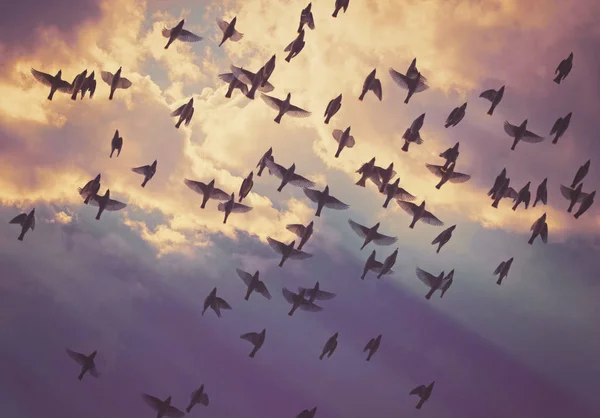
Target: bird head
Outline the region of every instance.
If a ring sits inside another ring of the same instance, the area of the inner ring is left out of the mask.
[[[580,193],[582,191],[583,187],[583,183],[581,183],[575,188],[577,189],[575,189],[577,193]]]
[[[185,19],[183,19],[178,23],[177,27],[178,26],[182,27],[184,25],[185,21]]]
[[[290,101],[291,99],[291,93],[288,93],[286,97],[286,101]]]
[[[588,198],[593,200],[595,196],[596,192],[595,190],[589,194]]]
[[[574,55],[573,52],[571,52],[568,58],[569,60],[573,60]]]
[[[542,182],[541,184],[546,184],[547,182],[547,178],[545,178]]]
[[[215,296],[217,292],[217,288],[216,287],[210,292],[209,297],[213,297]]]
[[[342,100],[342,94],[340,94],[336,99],[337,101],[341,102]]]
[[[215,183],[215,179],[214,179],[212,180],[208,183],[209,188],[210,187],[213,187]]]
[[[232,192],[230,197],[231,201],[234,201],[235,197],[235,194],[233,193]]]
[[[339,336],[339,332],[337,332],[331,337],[335,339]]]
[[[461,104],[461,108],[463,111],[466,110],[467,106],[467,102],[465,102],[462,106]]]
[[[452,225],[452,226],[448,228],[448,230],[449,232],[453,232],[455,229],[457,225]]]
[[[94,179],[95,182],[100,182],[101,180],[101,174],[99,173]]]
[[[314,226],[314,221],[312,221],[307,225],[307,229],[312,229]]]
[[[419,208],[423,209],[425,208],[425,204],[426,204],[424,200],[419,207]]]
[[[250,180],[254,179],[253,178],[253,171],[251,171],[248,176],[247,178]]]
[[[110,198],[110,191],[108,188],[105,194],[105,196],[107,199]]]
[[[320,286],[318,281],[317,281],[314,287],[315,290],[319,290]]]
[[[94,359],[97,354],[97,350],[96,350],[92,352],[89,357],[92,359]]]
[[[237,16],[235,17],[234,17],[230,23],[230,25],[235,25],[235,24],[237,20]]]
[[[380,222],[379,222],[375,224],[374,228],[377,229],[379,228],[380,224]]]
[[[193,105],[194,101],[193,97],[191,97],[189,103],[191,105]]]
[[[265,334],[266,336],[266,329],[264,329],[259,333],[264,336]]]
[[[547,215],[545,212],[540,218],[540,220],[544,222],[546,219]]]
[[[154,160],[153,164],[152,162],[152,167],[155,168],[156,168],[157,164],[157,160]]]
[[[295,170],[296,166],[295,167],[295,163],[294,163],[290,166],[290,170]]]
[[[170,405],[171,401],[171,396],[169,396],[169,398],[168,396],[164,402],[165,404]]]
[[[327,193],[325,194],[329,193],[329,187],[330,186],[326,185],[323,191],[323,193]]]

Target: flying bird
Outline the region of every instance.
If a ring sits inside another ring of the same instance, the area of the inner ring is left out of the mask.
[[[103,196],[95,195],[88,202],[93,206],[98,206],[98,212],[95,219],[100,220],[101,215],[105,210],[110,211],[117,211],[122,209],[126,207],[126,204],[116,200],[110,199],[110,191],[108,188]]]
[[[252,351],[250,352],[249,357],[254,358],[259,349],[263,346],[265,340],[266,334],[266,329],[264,329],[259,333],[255,332],[251,332],[247,333],[241,335],[240,338],[250,342],[254,347]]]
[[[453,231],[455,230],[456,226],[457,225],[453,225],[443,231],[433,240],[431,244],[433,245],[438,244],[438,249],[437,247],[436,253],[439,253],[442,247],[451,239]]]
[[[83,83],[81,87],[81,99],[83,99],[84,98],[86,93],[89,92],[89,98],[92,99],[94,95],[96,88],[95,72],[93,70],[86,78]]]
[[[333,137],[338,143],[338,147],[334,158],[338,158],[340,154],[345,147],[350,148],[354,147],[355,143],[354,136],[350,135],[350,131],[351,127],[350,126],[343,131],[336,129],[331,133]]]
[[[342,94],[340,94],[340,95],[330,101],[327,106],[324,115],[325,119],[324,123],[329,124],[330,119],[340,110],[342,103]]]
[[[142,397],[146,404],[152,408],[157,414],[156,418],[161,418],[165,417],[174,418],[181,418],[186,414],[175,407],[171,405],[171,396],[167,397],[164,401],[157,398],[148,394],[144,393]]]
[[[531,195],[529,188],[530,188],[531,182],[528,182],[518,193],[517,197],[514,204],[512,208],[513,211],[517,211],[516,210],[521,203],[525,203],[525,209],[527,210],[529,206]]]
[[[259,271],[257,270],[253,275],[240,269],[235,269],[238,275],[247,286],[247,291],[244,299],[248,301],[252,292],[256,292],[260,294],[267,299],[271,300],[271,296],[265,284],[259,278]]]
[[[456,163],[457,160],[460,153],[459,152],[459,142],[457,142],[454,146],[439,154],[439,157],[444,158],[446,161],[444,165],[442,167],[443,170],[447,170],[449,165],[452,163]]]
[[[256,167],[257,168],[259,168],[257,175],[259,177],[261,176],[263,171],[266,166],[266,160],[270,160],[274,162],[274,159],[272,155],[273,152],[272,147],[265,152],[259,161]]]
[[[376,250],[373,250],[371,254],[369,256],[365,264],[361,278],[361,280],[364,280],[368,271],[375,270],[373,269],[379,268],[379,270],[382,266],[382,263],[378,262],[376,259]]]
[[[421,385],[413,389],[410,393],[410,395],[416,395],[420,397],[420,400],[416,406],[416,409],[421,409],[421,408],[426,401],[430,398],[435,382],[435,381],[434,381],[427,386]]]
[[[279,112],[274,121],[279,124],[284,114],[294,117],[298,118],[302,118],[309,117],[311,113],[296,106],[291,104],[291,93],[288,93],[285,100],[281,100],[271,96],[261,93],[261,97],[269,107],[273,108]]]
[[[261,75],[261,80],[260,87],[264,89],[265,88],[268,81],[268,80],[274,71],[276,64],[276,54],[274,54],[263,66],[259,71]]]
[[[313,302],[316,300],[330,300],[335,298],[336,294],[331,292],[321,290],[318,280],[315,285],[311,288],[307,288],[299,287],[298,291],[305,291],[305,298],[308,298],[308,302]]]
[[[88,373],[95,378],[99,377],[99,373],[97,371],[95,363],[95,359],[98,351],[94,351],[89,355],[85,355],[71,350],[66,347],[66,351],[69,356],[70,357],[81,366],[81,371],[78,378],[81,381],[86,373]]]
[[[378,272],[377,279],[379,279],[384,275],[393,273],[393,270],[391,269],[395,264],[397,259],[398,251],[399,253],[399,248],[396,249],[396,250],[385,259],[380,268],[377,266],[375,266],[374,270],[379,270]]]
[[[337,339],[339,334],[337,331],[336,333],[331,336],[326,342],[322,350],[322,352],[319,358],[321,360],[327,355],[328,358],[331,357],[337,347],[338,343]]]
[[[305,311],[318,312],[322,310],[322,308],[312,302],[308,301],[305,297],[305,291],[303,290],[296,294],[290,291],[289,291],[285,286],[282,290],[282,294],[287,302],[292,305],[292,309],[288,312],[288,316],[292,316],[293,314],[298,308]]]
[[[573,64],[573,53],[571,52],[569,56],[565,59],[563,59],[556,69],[555,72],[556,76],[553,81],[558,84],[568,76],[572,68]]]
[[[293,241],[289,244],[285,244],[270,237],[267,237],[267,240],[272,249],[282,256],[279,267],[283,267],[284,264],[287,259],[297,260],[301,260],[311,258],[313,255],[297,249],[293,247],[295,246],[295,241]]]
[[[546,220],[547,216],[545,212],[540,218],[535,221],[530,230],[532,231],[532,235],[528,243],[528,244],[532,245],[537,236],[541,236],[542,241],[547,244],[548,236],[548,226]]]
[[[172,112],[171,113],[171,117],[179,117],[178,121],[175,126],[178,129],[183,122],[185,122],[185,126],[188,126],[190,124],[192,117],[194,113],[194,105],[193,96],[188,102],[182,105]]]
[[[504,130],[509,136],[514,138],[514,141],[512,145],[511,150],[515,150],[517,144],[521,141],[529,143],[539,143],[546,139],[528,130],[527,129],[527,124],[528,122],[526,118],[520,126],[513,125],[506,121],[505,120],[504,126]]]
[[[576,173],[576,174],[571,185],[571,188],[575,188],[586,176],[588,174],[591,163],[591,160],[587,160],[585,164],[580,167]]]
[[[411,125],[405,132],[402,137],[405,141],[401,151],[408,152],[410,143],[415,143],[419,145],[423,143],[423,140],[420,135],[420,130],[424,124],[425,113],[423,113],[413,121]]]
[[[230,310],[232,309],[230,305],[223,299],[217,296],[217,288],[215,287],[205,299],[203,306],[203,310],[201,314],[203,316],[207,309],[211,308],[220,319],[221,316],[221,309]]]
[[[219,19],[216,20],[217,24],[222,32],[223,32],[223,36],[221,41],[219,47],[228,39],[234,42],[238,42],[243,38],[243,34],[237,31],[235,27],[237,21],[237,17],[234,17],[229,23],[223,20]]]
[[[281,192],[284,187],[288,184],[290,184],[294,186],[303,188],[314,187],[316,184],[295,172],[296,167],[294,162],[288,169],[268,159],[267,159],[265,163],[271,173],[276,177],[281,180],[280,185],[276,191]]]
[[[510,186],[510,178],[504,178],[501,184],[496,192],[492,195],[493,202],[491,206],[498,209],[498,205],[501,199],[506,198],[510,198],[514,200],[518,199],[518,192]]]
[[[313,233],[314,221],[312,221],[306,226],[299,224],[290,224],[286,226],[286,229],[296,235],[300,238],[300,242],[298,246],[298,250],[301,250],[304,245],[308,242]]]
[[[157,160],[153,160],[155,161],[150,165],[147,165],[134,168],[131,168],[133,172],[144,176],[144,179],[141,185],[141,187],[145,187],[148,181],[152,179],[156,172],[157,166]]]
[[[198,389],[193,392],[192,391],[190,403],[186,409],[186,413],[190,413],[192,409],[196,404],[200,404],[205,406],[209,406],[209,398],[204,389],[204,383]]]
[[[462,106],[454,108],[447,118],[445,124],[445,128],[447,128],[451,126],[454,127],[463,119],[466,113],[467,104],[465,101],[465,103],[461,105]]]
[[[555,135],[554,139],[552,140],[552,144],[557,144],[559,139],[564,135],[569,126],[572,115],[572,111],[565,116],[557,119],[552,128],[549,135]]]
[[[488,197],[489,196],[493,199],[495,199],[495,196],[500,187],[502,186],[506,178],[507,171],[505,167],[501,172],[496,178],[492,187],[488,193]]]
[[[449,164],[447,169],[444,169],[443,166],[428,164],[425,165],[431,173],[435,175],[440,179],[439,183],[435,187],[439,190],[446,182],[455,183],[463,183],[470,180],[471,176],[466,174],[455,172],[455,164],[457,164],[453,162]]]
[[[87,77],[87,69],[84,70],[84,71],[76,76],[71,84],[71,100],[76,100],[78,94],[81,90],[84,83]]]
[[[577,212],[574,215],[575,219],[577,219],[587,211],[592,205],[595,197],[596,191],[593,191],[593,192],[587,195],[582,201],[579,207]]]
[[[168,41],[164,48],[165,50],[176,40],[189,43],[201,41],[203,38],[200,36],[196,35],[191,32],[184,29],[183,28],[185,21],[183,18],[175,27],[169,29],[165,27],[162,32],[163,37],[168,38]]]
[[[513,257],[508,260],[504,261],[503,261],[498,265],[493,274],[494,276],[498,275],[497,285],[501,285],[502,281],[507,277],[514,258],[515,257]]]
[[[252,207],[239,203],[235,202],[235,196],[233,192],[230,198],[228,201],[219,203],[217,208],[219,212],[224,212],[224,217],[223,224],[226,224],[227,220],[231,213],[246,213],[252,210]]]
[[[581,203],[589,194],[582,191],[583,183],[579,183],[579,185],[575,188],[569,188],[563,185],[560,185],[560,189],[562,196],[570,202],[567,212],[571,213],[573,208],[576,203]]]
[[[386,199],[382,207],[386,209],[389,203],[392,199],[408,201],[412,201],[417,198],[411,194],[404,189],[399,187],[400,179],[399,177],[392,183],[386,185],[385,189]]]
[[[407,77],[412,78],[417,78],[417,77],[419,73],[418,69],[416,65],[416,58],[414,58],[408,68],[406,74]],[[423,76],[421,74],[421,79],[423,82],[427,82],[427,79]]]
[[[374,176],[379,177],[375,173],[375,167],[376,158],[374,157],[369,161],[362,164],[362,166],[355,172],[361,174],[361,178],[355,183],[357,186],[364,187],[366,186],[366,180]]]
[[[363,352],[365,352],[369,351],[366,361],[370,361],[371,357],[378,351],[381,341],[382,336],[381,334],[376,337],[369,340],[367,344],[363,350]]]
[[[58,71],[55,76],[31,68],[31,72],[34,78],[39,82],[45,86],[50,87],[50,92],[47,99],[51,101],[56,91],[63,93],[70,93],[71,89],[71,84],[61,78],[62,70]]]
[[[398,205],[408,214],[413,216],[413,220],[409,226],[410,229],[413,229],[417,222],[420,221],[427,224],[437,226],[443,226],[443,222],[441,221],[430,212],[425,209],[425,200],[418,206],[414,203],[405,201],[397,201]]]
[[[381,276],[389,274],[393,274],[395,272],[391,268],[395,262],[397,254],[397,250],[389,256],[385,260],[386,265],[376,260],[376,252],[374,249],[365,263],[361,277],[361,280],[364,280],[368,272],[371,271],[378,273],[377,279],[381,278]]]
[[[345,13],[349,5],[349,0],[335,0],[335,8],[332,17],[337,18],[338,13],[342,8],[344,13]]]
[[[369,179],[374,182],[378,187],[379,193],[385,193],[386,188],[393,177],[397,174],[394,170],[394,163],[392,162],[387,168],[383,168],[375,165],[373,173]]]
[[[98,174],[95,178],[87,182],[84,187],[79,189],[80,196],[84,198],[84,204],[88,204],[90,199],[94,197],[98,193],[100,186],[101,174]]]
[[[236,78],[233,73],[224,73],[218,75],[219,79],[228,84],[228,89],[225,95],[226,98],[231,98],[233,92],[236,88],[240,90],[244,95],[248,95],[248,86],[241,81]]]
[[[532,207],[535,207],[538,202],[542,202],[545,206],[547,203],[547,178],[545,178],[539,185],[537,188],[536,193],[535,199],[533,204]]]
[[[505,90],[505,86],[503,86],[498,90],[491,89],[483,91],[478,97],[483,98],[491,102],[491,106],[486,115],[493,115],[494,110],[498,106],[502,99]]]
[[[288,44],[284,50],[284,52],[289,52],[285,59],[285,61],[289,63],[291,59],[297,56],[303,49],[305,45],[304,36],[305,38],[305,32],[303,28],[294,40],[289,44]]]
[[[449,272],[447,276],[445,276],[442,282],[440,298],[443,298],[444,294],[448,291],[452,284],[453,283],[454,269]]]
[[[242,181],[239,192],[239,202],[241,203],[242,201],[249,193],[251,191],[254,184],[253,177],[253,172],[251,171],[247,177]]]
[[[342,202],[329,194],[329,186],[326,186],[324,190],[320,191],[313,189],[304,189],[305,194],[312,202],[317,203],[317,209],[315,213],[315,217],[320,217],[321,212],[324,207],[336,210],[346,210],[350,206]]]
[[[245,84],[246,88],[239,87],[242,91],[246,90],[245,94],[248,99],[254,100],[256,90],[265,93],[270,92],[274,90],[274,86],[263,78],[266,71],[267,71],[264,66],[259,69],[257,73],[254,73],[243,68],[232,65],[230,67],[234,78]],[[226,81],[225,77],[219,77],[224,81]],[[229,80],[230,84],[230,89],[232,89],[231,84],[231,80]]]
[[[117,157],[119,157],[122,148],[123,142],[123,138],[119,135],[119,131],[117,130],[116,130],[113,137],[111,141],[111,152],[109,158],[112,158],[114,151],[117,151]]]
[[[312,30],[316,29],[315,28],[314,20],[313,15],[311,9],[312,3],[309,3],[301,12],[300,20],[299,25],[297,32],[300,33],[303,29],[304,25],[306,25]]]
[[[315,407],[310,410],[306,409],[301,412],[296,418],[314,418],[317,410],[317,407]],[[348,0],[344,0],[346,1],[346,5],[348,1]],[[340,0],[338,0],[336,1],[340,1]],[[341,0],[342,1],[345,1],[343,0]]]
[[[131,87],[132,83],[128,79],[121,76],[122,68],[121,66],[114,75],[107,71],[101,71],[101,77],[104,82],[110,86],[109,100],[112,100],[115,92],[118,89],[127,89]]]
[[[419,93],[424,91],[428,89],[429,87],[419,71],[416,72],[416,76],[410,77],[401,73],[397,71],[392,68],[389,68],[389,73],[391,77],[396,84],[403,89],[408,90],[408,92],[404,103],[408,104],[410,99],[415,93]]]
[[[364,97],[368,91],[372,91],[381,102],[382,98],[382,88],[380,80],[376,76],[376,68],[370,73],[369,73],[364,81],[361,93],[359,97],[359,101],[363,101]]]
[[[437,276],[432,275],[432,274],[421,269],[418,266],[416,269],[416,275],[430,290],[425,297],[428,301],[431,297],[437,290],[442,288],[446,282],[446,277],[443,271]]]
[[[184,179],[184,183],[192,190],[197,193],[202,195],[203,197],[202,203],[200,207],[204,209],[207,203],[211,198],[217,200],[222,201],[226,201],[230,199],[230,195],[220,189],[215,187],[215,179],[212,180],[207,184],[197,181],[186,179]]]
[[[371,242],[373,242],[377,245],[382,246],[386,246],[394,244],[397,240],[397,238],[381,234],[378,231],[380,224],[379,222],[372,227],[367,227],[357,223],[351,219],[349,219],[348,222],[353,231],[362,238],[364,238],[363,244],[360,249],[361,250],[367,245]]]

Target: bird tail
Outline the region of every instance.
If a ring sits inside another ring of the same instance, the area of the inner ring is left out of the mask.
[[[109,95],[109,100],[113,100],[113,96],[115,91],[111,89],[111,91]]]
[[[316,213],[315,214],[316,217],[320,217],[323,206],[319,206],[317,209]]]
[[[326,353],[322,353],[319,358],[321,360],[322,360],[325,354]]]
[[[435,289],[431,289],[425,297],[428,301],[429,300],[435,291]]]
[[[407,152],[408,152],[409,148],[409,142],[407,141],[405,141],[405,143],[402,148],[402,151]]]
[[[141,185],[141,187],[145,187],[145,185],[146,185],[148,180],[145,179]]]
[[[329,124],[329,123],[331,116],[327,115],[327,116],[324,122],[325,124]]]
[[[332,15],[333,18],[337,18],[337,17],[339,10],[340,9],[336,9],[336,11],[335,9]]]
[[[439,190],[439,188],[440,190],[443,183],[439,182],[441,183],[439,183],[434,187]]]
[[[191,411],[193,405],[191,405],[186,408],[186,412],[189,414]],[[165,48],[166,50],[166,47]]]
[[[250,358],[254,358],[256,354],[257,350],[255,348],[249,355]]]
[[[341,149],[337,150],[337,151],[335,155],[335,158],[339,158],[340,152],[341,154]]]
[[[47,99],[51,101],[55,92],[55,91],[51,89],[51,90],[47,98]]]
[[[98,220],[100,220],[101,213],[99,213],[97,214],[95,219]]]
[[[559,136],[558,135],[553,139],[552,144],[557,144],[559,139]]]
[[[279,116],[278,114],[274,120],[275,122],[279,124],[281,121],[283,114],[279,114]]]
[[[553,81],[558,84],[560,84],[561,80],[561,76],[562,78],[561,74],[558,74],[554,80]]]
[[[383,208],[387,208],[389,203],[392,200],[389,198],[387,198],[383,205]]]
[[[85,370],[82,370],[78,377],[78,381],[79,380],[81,381],[83,378],[85,374]]]
[[[579,213],[576,213],[574,216],[575,219],[578,219],[580,215]]]
[[[281,267],[283,266],[285,260],[282,259],[278,266]]]
[[[363,101],[364,97],[366,93],[366,91],[364,92],[362,92],[358,99],[359,101]]]
[[[501,285],[502,281],[502,278],[499,278],[496,283],[497,285]]]
[[[114,147],[111,151],[109,158],[112,158],[113,154],[115,150]]]
[[[493,105],[489,110],[488,109],[487,115],[491,115],[489,116],[493,115],[494,109]]]
[[[407,97],[404,102],[406,104],[408,104],[409,100],[409,97]]]
[[[498,202],[500,202],[500,200],[496,200],[498,199],[494,200],[494,203],[492,203],[492,207],[498,209]]]
[[[529,239],[528,244],[531,245],[532,245],[534,241],[535,237],[536,236],[533,236]]]
[[[421,408],[423,405],[425,401],[422,398],[416,406],[416,409],[421,409]]]
[[[22,231],[19,236],[18,239],[19,241],[23,241],[25,233],[26,232]]]

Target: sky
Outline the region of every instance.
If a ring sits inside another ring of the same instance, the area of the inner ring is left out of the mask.
[[[288,64],[283,49],[294,39],[304,0],[188,1],[142,0],[24,0],[7,5],[0,17],[0,291],[0,402],[7,417],[153,416],[140,394],[149,393],[185,409],[192,391],[204,383],[211,405],[197,406],[190,414],[215,417],[292,417],[317,405],[317,418],[373,417],[598,417],[599,287],[600,213],[597,204],[575,221],[558,186],[569,185],[579,166],[592,159],[583,190],[590,193],[600,182],[596,133],[600,39],[599,4],[592,1],[564,2],[501,0],[351,1],[347,11],[332,19],[334,0],[312,2],[316,30],[306,30],[306,48]],[[243,180],[270,146],[278,164],[290,166],[350,206],[349,211],[326,210],[314,219],[315,206],[298,187],[288,186],[277,193],[278,180],[264,172],[244,202],[254,210],[231,216],[225,226],[213,200],[200,210],[201,197],[185,187],[184,178],[207,182],[215,178],[217,186],[236,195]],[[443,228],[420,224],[409,230],[410,218],[395,202],[382,209],[384,198],[371,183],[360,189],[355,171],[373,156],[383,168],[393,162],[403,186],[448,226],[457,224],[452,240],[437,255],[431,242]],[[309,118],[273,122],[276,112],[259,99],[251,102],[236,90],[230,100],[224,97],[227,86],[217,78],[233,64],[255,71],[276,53],[273,96],[283,99],[289,91],[294,104],[314,113]],[[494,210],[486,193],[503,167],[516,188],[548,178],[548,205],[512,211],[508,200]],[[98,85],[94,98],[74,101],[59,92],[48,102],[48,89],[31,77],[30,67],[71,80],[84,69],[95,72]],[[295,238],[284,225],[315,221],[315,233],[304,249],[314,257],[277,267],[279,257],[267,244],[267,235],[288,243]],[[519,144],[514,152],[502,127],[505,120],[516,125],[528,118],[530,130],[547,137],[555,120],[573,111],[570,127],[559,143]],[[98,222],[93,207],[83,205],[76,189],[100,173],[113,198],[128,204],[124,211],[104,213]],[[311,287],[317,281],[336,298],[320,302],[323,312],[297,312],[290,318],[281,288]],[[472,175],[469,182],[434,188],[437,181],[424,164],[442,164],[439,154],[460,140],[458,171]],[[414,57],[430,88],[403,104],[406,93],[391,81],[389,66],[403,73]],[[444,298],[424,299],[428,289],[415,277],[416,266],[436,274],[455,270],[454,283]],[[359,249],[363,241],[348,227],[348,218],[367,226],[381,222],[380,232],[399,238],[394,246]],[[381,260],[399,248],[394,275],[360,281],[363,265],[373,248]],[[100,377],[77,380],[80,368],[65,354],[65,347],[87,354],[97,349]],[[161,30],[184,19],[187,29],[205,38],[196,44],[174,43],[165,51]],[[259,273],[273,296],[269,301],[253,293],[248,302],[235,268]],[[402,133],[421,113],[427,113],[421,133],[424,143],[402,153]],[[109,89],[98,73],[118,70],[134,84],[108,101]],[[236,17],[243,40],[218,46],[221,35],[215,20]],[[203,301],[213,288],[233,307],[218,318],[211,312],[201,315]],[[357,144],[336,159],[332,130],[350,127]],[[36,228],[18,242],[19,227],[8,223],[13,217],[36,207]],[[170,112],[194,97],[195,114],[190,125],[177,130]],[[528,245],[531,224],[545,212],[548,216],[549,242]],[[384,93],[381,103],[372,93],[357,101],[365,76],[375,68]],[[504,99],[491,117],[481,91],[506,85]],[[266,342],[254,359],[247,357],[252,348],[240,334],[267,329]],[[158,159],[158,170],[145,189],[132,169]],[[573,71],[559,86],[553,82],[555,67],[573,51]],[[412,388],[436,381],[431,399],[418,411]],[[329,100],[342,93],[342,108],[327,126],[321,118]],[[442,126],[451,110],[467,101],[466,117],[453,129]],[[514,256],[508,278],[498,287],[492,274],[498,263]],[[333,357],[319,362],[322,345],[336,331],[340,342]],[[116,128],[125,140],[120,157],[109,159],[110,142]],[[382,333],[380,350],[366,363],[365,344]]]

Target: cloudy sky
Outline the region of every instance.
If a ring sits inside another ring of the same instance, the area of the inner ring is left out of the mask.
[[[197,1],[137,0],[20,0],[4,8],[0,19],[0,307],[0,402],[7,417],[154,416],[140,396],[144,391],[185,409],[191,392],[203,383],[212,403],[191,413],[215,417],[293,417],[306,408],[318,407],[317,417],[440,417],[596,417],[600,406],[597,390],[600,377],[599,288],[600,213],[595,205],[577,221],[565,211],[568,203],[558,191],[589,158],[593,161],[583,189],[592,192],[600,182],[596,131],[600,62],[595,57],[600,46],[597,1],[437,0],[351,0],[347,13],[332,19],[333,0],[313,2],[316,30],[307,30],[305,50],[287,64],[283,48],[294,39],[304,0]],[[232,215],[225,226],[213,200],[200,210],[201,197],[184,186],[183,178],[207,182],[215,178],[218,187],[237,194],[242,181],[270,146],[278,163],[291,166],[351,206],[347,211],[324,210],[305,249],[315,257],[277,267],[279,259],[266,242],[267,235],[288,242],[295,238],[284,225],[311,222],[316,208],[299,189],[289,186],[277,193],[278,180],[264,172],[245,201],[253,211]],[[443,228],[420,224],[409,230],[410,218],[393,202],[387,210],[375,187],[357,188],[356,168],[374,156],[383,168],[393,162],[403,185],[448,226],[457,224],[452,240],[437,255],[431,242]],[[254,71],[277,53],[273,95],[282,99],[289,91],[295,104],[314,113],[312,117],[273,122],[276,113],[261,100],[250,101],[237,91],[226,100],[226,86],[216,77],[232,64]],[[399,254],[394,275],[360,281],[361,268],[373,248],[381,261],[397,246],[360,249],[361,239],[348,227],[348,218],[368,226],[381,222],[381,232],[398,237]],[[485,194],[503,167],[516,188],[548,178],[549,205],[513,212],[505,200],[496,211]],[[94,98],[74,101],[59,92],[48,102],[48,89],[31,77],[30,67],[72,80],[82,69],[95,70],[98,87]],[[519,144],[515,152],[501,125],[529,120],[529,129],[546,136],[556,119],[573,111],[571,126],[559,143]],[[290,318],[280,289],[312,286],[318,279],[323,289],[338,293],[319,313],[299,311]],[[99,173],[113,198],[129,204],[122,212],[105,212],[98,222],[93,207],[83,205],[76,190]],[[440,164],[438,154],[460,141],[459,171],[473,175],[469,182],[435,189],[436,180],[424,163]],[[432,87],[403,104],[405,93],[389,78],[388,67],[404,72],[414,57]],[[414,275],[417,266],[436,274],[455,269],[454,284],[444,298],[423,299],[428,290]],[[259,272],[274,297],[270,301],[253,294],[248,302],[235,268]],[[97,349],[100,378],[76,379],[80,369],[65,353],[65,347],[88,354]],[[174,43],[166,52],[161,31],[184,18],[187,29],[205,38],[197,44]],[[426,112],[422,144],[403,154],[401,135],[415,117]],[[108,100],[109,88],[99,78],[100,70],[115,72],[120,65],[133,86]],[[217,48],[221,35],[214,19],[236,17],[243,40]],[[218,319],[211,311],[201,317],[202,302],[213,288],[234,307]],[[364,78],[375,67],[383,87],[382,103],[370,92],[362,103],[357,100]],[[195,112],[191,125],[176,130],[170,112],[194,96]],[[550,242],[527,245],[531,223],[547,212]],[[36,207],[36,229],[18,242],[19,227],[8,223],[15,216]],[[357,145],[334,158],[336,147],[331,131],[351,126]],[[478,97],[481,91],[506,85],[505,97],[493,116],[485,115],[490,103]],[[266,343],[253,360],[248,357],[251,347],[239,334],[267,329]],[[418,412],[410,389],[436,380],[431,400]],[[158,172],[144,189],[131,169],[158,159]],[[574,70],[560,86],[552,82],[555,67],[574,51]],[[445,117],[465,100],[468,104],[466,118],[455,128],[443,129]],[[321,117],[329,100],[343,93],[343,107],[327,126]],[[335,331],[340,333],[338,350],[329,360],[318,361],[323,344]],[[498,287],[492,273],[498,263],[514,256],[509,277]],[[362,350],[369,339],[383,333],[380,351],[367,363]],[[120,157],[109,159],[110,141],[116,128],[125,140]]]

